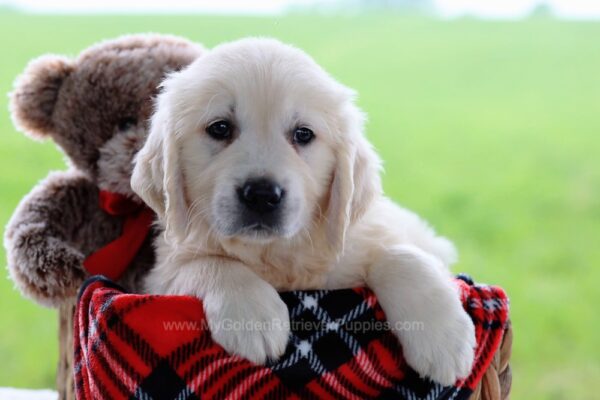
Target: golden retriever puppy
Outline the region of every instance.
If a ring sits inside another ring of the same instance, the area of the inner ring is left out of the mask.
[[[157,264],[147,277],[146,290],[151,293],[195,295],[202,299],[213,338],[228,351],[259,363],[282,356],[289,338],[289,315],[276,290],[341,288],[365,285],[374,290],[403,347],[406,360],[418,373],[446,385],[469,374],[474,354],[474,326],[463,309],[447,267],[456,258],[452,243],[436,234],[418,216],[398,206],[382,195],[379,173],[380,160],[363,134],[364,115],[354,103],[355,93],[336,81],[302,51],[271,39],[245,39],[215,47],[185,69],[172,74],[164,81],[151,124],[151,133],[137,157],[131,187],[156,212],[164,233],[157,243]],[[424,329],[412,330],[394,329],[402,321],[420,321]],[[254,322],[254,329],[226,329],[244,321]]]

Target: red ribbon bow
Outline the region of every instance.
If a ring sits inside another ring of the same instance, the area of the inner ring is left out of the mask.
[[[105,191],[99,191],[99,206],[107,213],[114,216],[125,217],[121,235],[117,238],[89,255],[83,262],[85,268],[91,275],[103,275],[112,280],[118,280],[133,260],[149,233],[155,214],[146,206],[133,200],[122,194]]]

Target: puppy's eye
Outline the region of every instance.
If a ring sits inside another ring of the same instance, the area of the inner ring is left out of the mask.
[[[314,135],[313,131],[308,128],[304,127],[299,127],[301,128],[296,128],[293,133],[293,142],[297,144],[304,145],[308,144],[310,142],[314,139],[315,135]]]
[[[206,132],[213,138],[216,140],[225,140],[230,138],[233,130],[230,122],[225,120],[220,120],[211,124],[206,128]]]
[[[137,119],[133,117],[126,117],[121,119],[120,119],[117,125],[118,130],[122,132],[125,131],[129,130],[134,127],[137,123]]]

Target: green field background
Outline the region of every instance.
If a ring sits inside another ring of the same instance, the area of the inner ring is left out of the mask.
[[[512,363],[514,370],[513,399],[597,399],[597,385],[600,380],[600,74],[600,24],[564,22],[541,18],[517,22],[441,21],[413,16],[374,14],[342,17],[301,15],[276,18],[97,16],[34,16],[0,13],[0,175],[0,224],[5,225],[20,198],[51,170],[65,168],[61,155],[51,143],[39,144],[14,131],[5,102],[13,80],[31,58],[48,52],[73,55],[97,41],[126,33],[153,31],[183,35],[208,46],[248,35],[274,36],[302,47],[342,82],[359,90],[359,104],[369,113],[368,135],[385,161],[384,185],[388,195],[427,218],[440,232],[456,241],[461,257],[454,270],[470,273],[479,281],[500,284],[509,292],[515,336]],[[21,298],[4,272],[0,281],[0,386],[46,387],[53,386],[57,347],[55,313]],[[0,250],[0,262],[6,265],[4,250]]]

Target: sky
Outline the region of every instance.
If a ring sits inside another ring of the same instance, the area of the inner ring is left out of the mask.
[[[340,0],[198,0],[170,0],[166,1],[150,0],[0,0],[0,5],[11,5],[27,11],[46,13],[91,13],[100,12],[123,13],[171,13],[194,12],[213,14],[281,14],[291,5],[303,5],[340,3]],[[450,18],[467,15],[493,19],[512,19],[525,17],[541,2],[548,4],[556,15],[563,18],[576,19],[600,19],[600,0],[432,0],[439,16]]]

